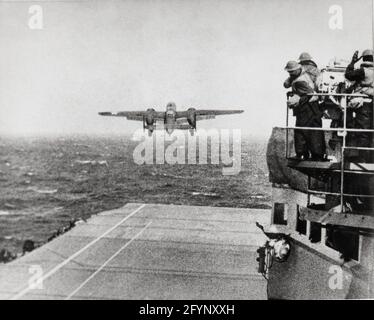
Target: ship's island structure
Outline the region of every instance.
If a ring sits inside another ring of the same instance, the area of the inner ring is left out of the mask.
[[[274,247],[265,246],[260,251],[260,270],[268,280],[268,289],[269,299],[351,299],[374,298],[374,211],[373,207],[374,189],[374,160],[372,155],[370,161],[359,159],[353,161],[347,155],[352,151],[367,152],[374,156],[374,147],[359,147],[353,143],[347,144],[346,137],[351,132],[359,132],[358,129],[347,128],[347,102],[356,94],[340,93],[336,90],[344,79],[345,65],[339,61],[334,61],[323,70],[323,80],[319,96],[324,99],[327,108],[339,108],[342,113],[342,125],[331,129],[329,120],[324,128],[305,128],[305,130],[324,130],[329,161],[304,161],[294,158],[293,134],[295,129],[290,123],[288,113],[285,127],[274,128],[267,148],[267,159],[272,187],[272,194],[271,237],[276,238],[281,234],[288,239],[287,255],[282,259],[274,259]],[[356,208],[349,207],[347,199],[354,199],[368,205]],[[361,130],[367,132],[374,132],[374,130]],[[334,145],[328,142],[334,140]]]

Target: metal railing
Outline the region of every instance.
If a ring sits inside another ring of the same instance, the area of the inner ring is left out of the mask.
[[[366,98],[370,98],[368,95],[355,93],[354,94],[342,93],[314,93],[307,96],[333,97],[335,102],[335,97],[340,98],[339,106],[343,114],[343,126],[339,128],[305,127],[289,126],[289,108],[287,105],[286,132],[286,158],[290,160],[289,153],[289,130],[305,130],[324,131],[338,132],[338,135],[342,137],[342,143],[340,151],[340,192],[329,192],[310,190],[310,176],[308,176],[308,192],[317,194],[332,195],[340,196],[340,204],[342,213],[345,213],[344,197],[365,197],[374,198],[374,195],[354,194],[345,193],[344,190],[345,158],[345,150],[359,150],[374,151],[374,147],[363,147],[347,146],[346,141],[347,133],[351,132],[358,133],[374,133],[374,129],[363,129],[347,128],[347,102],[348,98],[354,98],[359,97]],[[308,193],[308,202],[310,197]]]

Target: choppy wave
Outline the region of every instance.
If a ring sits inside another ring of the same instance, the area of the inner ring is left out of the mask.
[[[71,138],[66,137],[55,139],[0,138],[0,220],[0,247],[20,253],[25,239],[30,239],[38,245],[44,242],[60,229],[70,225],[72,221],[83,219],[101,211],[117,208],[131,202],[241,207],[254,208],[270,208],[270,187],[265,159],[265,142],[242,141],[242,167],[239,175],[229,176],[222,176],[222,165],[136,165],[133,160],[133,151],[137,143],[127,138],[91,138],[87,137]]]

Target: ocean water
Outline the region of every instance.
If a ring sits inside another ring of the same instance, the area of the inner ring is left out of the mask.
[[[147,164],[139,165],[134,162],[133,155],[134,149],[139,143],[131,140],[131,136],[111,137],[80,137],[31,138],[21,137],[0,137],[0,249],[5,248],[15,253],[22,251],[22,246],[25,240],[33,240],[38,246],[43,243],[60,228],[68,225],[71,220],[86,219],[95,213],[120,207],[130,202],[217,206],[256,208],[270,208],[271,190],[265,158],[266,140],[242,137],[241,170],[237,175],[223,176],[222,171],[223,164],[210,164],[208,156],[208,164]]]

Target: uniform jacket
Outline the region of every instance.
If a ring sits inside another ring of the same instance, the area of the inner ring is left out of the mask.
[[[320,75],[320,71],[317,66],[317,65],[314,61],[310,60],[306,60],[308,61],[301,61],[300,64],[302,65],[303,71],[304,71],[308,74],[315,85],[316,85],[317,80]]]
[[[346,79],[350,81],[356,81],[353,92],[367,94],[373,97],[374,93],[374,69],[373,62],[363,62],[359,69],[354,69],[354,63],[351,63],[347,68],[345,74]]]
[[[306,71],[302,71],[300,75],[292,80],[291,83],[292,92],[300,97],[299,103],[294,110],[294,114],[296,117],[296,126],[311,126],[318,125],[321,121],[322,113],[319,107],[318,101],[310,102],[311,97],[307,95],[313,93],[314,93],[314,83],[310,76]]]

